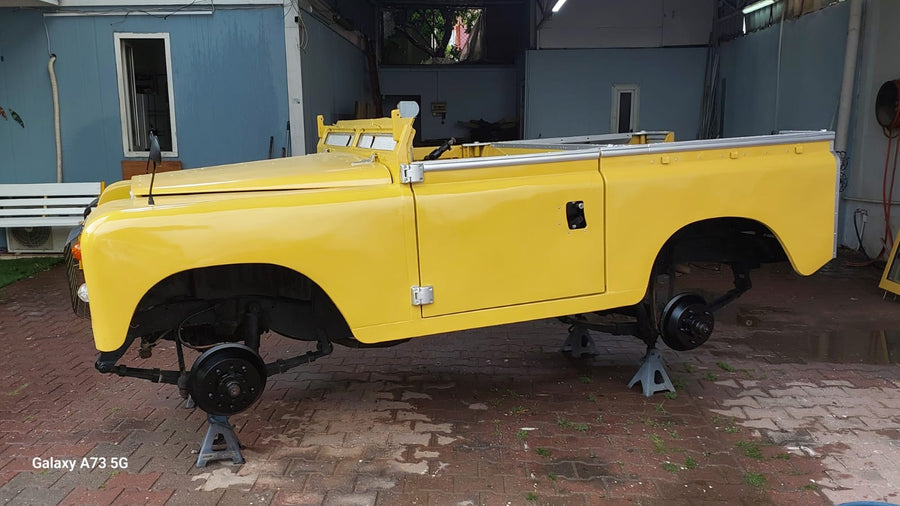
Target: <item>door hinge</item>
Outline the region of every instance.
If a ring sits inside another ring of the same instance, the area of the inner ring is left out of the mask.
[[[424,165],[420,163],[413,163],[411,164],[400,164],[401,174],[401,183],[409,183],[424,182]]]
[[[434,303],[433,286],[411,286],[411,303],[415,306],[420,306]]]

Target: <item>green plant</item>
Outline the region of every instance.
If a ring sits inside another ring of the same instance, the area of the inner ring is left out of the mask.
[[[6,396],[15,396],[22,392],[22,391],[30,385],[30,383],[24,383],[15,389],[7,392]]]
[[[583,375],[579,377],[579,381],[584,384],[591,384],[593,381],[591,377],[584,375]]]
[[[523,414],[527,412],[527,409],[523,406],[516,406],[511,409],[510,414],[517,416]]]
[[[674,473],[678,472],[682,468],[676,464],[669,462],[664,462],[662,465],[663,469],[667,471],[668,472]]]
[[[558,475],[557,475],[554,473],[550,473],[549,472],[548,477],[551,481],[555,481],[558,479]]]
[[[666,453],[667,449],[665,444],[663,440],[659,435],[655,434],[651,434],[649,437],[653,445],[654,452],[659,454]]]
[[[585,423],[578,423],[574,425],[574,429],[577,431],[582,432],[587,432],[589,429],[589,425]]]
[[[517,439],[524,441],[527,439],[528,435],[528,431],[523,430],[519,430],[516,434]]]
[[[707,372],[704,376],[703,379],[707,380],[708,381],[717,381],[718,377],[715,373],[711,372]]]
[[[800,486],[801,490],[806,491],[815,491],[819,489],[818,485],[814,483],[808,483],[810,484],[806,484],[801,487]]]
[[[545,448],[540,447],[535,449],[536,454],[543,457],[548,457],[552,454],[550,450]]]
[[[532,502],[533,502],[537,501],[538,497],[535,492],[530,492],[526,494],[526,500]]]
[[[791,459],[791,455],[788,453],[784,452],[778,454],[772,457],[775,459],[785,460],[786,461]]]
[[[760,473],[751,473],[749,472],[744,475],[745,482],[749,485],[757,488],[761,488],[765,486],[766,480],[764,475]]]
[[[573,427],[574,423],[566,419],[560,418],[558,418],[557,421],[558,426],[564,428],[569,428]]]
[[[668,391],[667,393],[666,391],[664,395],[667,399],[672,400],[673,400],[677,398],[677,394],[676,392]]]
[[[736,446],[742,450],[746,456],[752,458],[757,459],[761,459],[763,456],[759,444],[751,441],[742,441],[737,441]]]
[[[726,362],[722,361],[719,361],[715,363],[719,368],[727,372],[735,372],[737,369],[732,366]]]
[[[7,120],[11,117],[20,127],[25,128],[24,122],[16,111],[10,108],[5,109],[0,105],[0,118]]]
[[[588,395],[587,393],[587,399],[592,402],[596,402],[597,398],[593,393],[589,393]]]
[[[688,469],[694,469],[698,466],[696,460],[689,456],[687,458],[686,456],[684,467]]]
[[[683,363],[683,368],[685,372],[689,373],[693,373],[694,369],[692,365],[688,363]]]

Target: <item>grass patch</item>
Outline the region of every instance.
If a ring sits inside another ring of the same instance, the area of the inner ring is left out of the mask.
[[[717,366],[724,371],[729,372],[735,372],[737,369],[732,366],[726,362],[722,361],[716,362]]]
[[[688,469],[693,469],[697,468],[697,464],[696,460],[689,456],[687,456],[685,462],[684,467]]]
[[[649,436],[653,446],[654,452],[659,454],[666,453],[667,449],[662,437],[656,434],[652,434]]]
[[[517,439],[524,441],[527,439],[528,435],[528,431],[523,430],[519,430],[516,434]]]
[[[702,378],[708,381],[717,381],[718,377],[715,373],[711,372],[707,372]]]
[[[35,274],[45,271],[58,264],[62,263],[63,259],[60,257],[37,257],[33,258],[18,258],[6,260],[0,260],[0,287],[6,286],[25,278],[31,277]]]
[[[669,462],[664,462],[662,465],[663,469],[667,471],[667,472],[674,473],[678,472],[681,469],[679,465]]]
[[[557,421],[558,426],[562,428],[571,428],[575,425],[571,421],[566,419],[560,418],[558,418]]]
[[[523,406],[516,406],[511,409],[510,414],[511,414],[516,416],[521,415],[527,412],[527,409]]]
[[[7,392],[7,396],[15,396],[22,392],[22,391],[30,385],[30,383],[25,383],[11,391]]]
[[[673,400],[677,398],[677,392],[667,391],[664,395],[666,399]]]
[[[589,425],[585,423],[578,423],[574,425],[574,429],[577,431],[582,432],[587,432],[589,429]]]
[[[744,475],[745,482],[749,485],[757,488],[761,488],[765,486],[766,480],[764,475],[760,473],[749,473],[749,472]]]
[[[763,457],[759,444],[751,441],[740,441],[735,445],[742,450],[746,456],[751,458],[758,459],[762,459]]]
[[[774,456],[773,459],[777,459],[784,460],[786,461],[791,459],[791,455],[789,453],[783,452],[785,453],[780,453]]]
[[[819,488],[817,484],[813,483],[808,483],[810,484],[806,484],[801,487],[800,486],[801,490],[806,491],[817,491]]]

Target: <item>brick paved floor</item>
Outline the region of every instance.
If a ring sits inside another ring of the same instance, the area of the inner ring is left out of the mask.
[[[5,359],[0,370],[0,501],[15,504],[497,504],[828,504],[856,500],[900,501],[900,370],[900,326],[897,301],[884,299],[875,286],[876,271],[844,269],[838,265],[810,278],[800,278],[781,265],[754,276],[755,288],[720,315],[715,338],[695,352],[662,351],[678,393],[647,398],[625,387],[645,349],[633,338],[596,336],[600,356],[575,360],[558,353],[567,328],[556,321],[539,321],[419,339],[393,348],[373,350],[336,349],[334,354],[306,367],[270,378],[262,399],[252,409],[233,417],[248,462],[240,467],[219,461],[199,470],[193,464],[206,427],[204,413],[184,408],[175,387],[97,374],[88,322],[71,315],[61,268],[0,290],[0,337]],[[697,269],[679,281],[712,290],[726,288],[730,280],[714,270]],[[308,350],[307,344],[267,335],[262,348],[270,358]],[[127,355],[127,363],[164,367],[174,363],[172,346],[160,346],[148,361]],[[76,459],[75,470],[35,469],[34,459]],[[127,469],[112,469],[113,459],[127,459]]]

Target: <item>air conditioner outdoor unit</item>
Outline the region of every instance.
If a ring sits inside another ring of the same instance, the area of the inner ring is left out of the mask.
[[[61,253],[64,248],[70,227],[15,227],[17,228],[6,228],[7,246],[8,251],[12,253]]]

